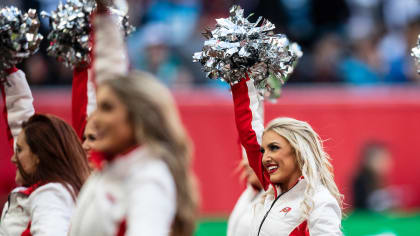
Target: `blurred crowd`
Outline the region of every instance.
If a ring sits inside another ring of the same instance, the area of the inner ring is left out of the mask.
[[[420,78],[415,72],[414,63],[409,51],[416,43],[420,28],[420,4],[418,0],[128,0],[128,9],[131,22],[138,29],[127,40],[130,59],[133,68],[142,69],[153,73],[171,88],[214,87],[224,87],[223,83],[206,79],[199,63],[192,63],[192,53],[201,50],[204,39],[201,34],[205,28],[214,26],[216,18],[227,17],[231,4],[239,4],[244,8],[246,14],[255,13],[251,20],[256,20],[257,16],[263,16],[276,25],[276,33],[283,33],[301,45],[304,55],[289,83],[341,83],[355,85],[367,85],[397,83],[417,83]],[[20,66],[28,75],[31,85],[62,85],[71,83],[72,72],[45,54],[45,50],[48,44],[45,39],[40,53],[27,60]],[[39,10],[52,11],[57,7],[59,0],[0,0],[1,6],[14,5],[22,9],[34,8]],[[48,20],[43,19],[42,24],[42,33],[46,36],[48,32]]]

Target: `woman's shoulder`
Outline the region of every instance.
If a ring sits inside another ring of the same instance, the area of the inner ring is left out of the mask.
[[[317,188],[315,192],[314,197],[315,206],[320,205],[330,204],[339,205],[336,199],[330,192],[327,187],[323,186],[325,185],[320,184]]]
[[[136,182],[151,181],[161,184],[165,186],[170,185],[174,185],[173,177],[169,168],[167,164],[162,159],[158,157],[152,152],[146,148],[142,148],[133,153],[133,154],[125,164],[129,167],[124,171],[130,176],[132,180]]]
[[[134,174],[137,179],[154,179],[155,181],[164,182],[172,182],[173,177],[168,166],[163,160],[153,156],[154,155],[146,156],[147,160],[148,161],[143,161],[141,165],[141,171],[133,171],[133,176]]]
[[[40,185],[35,185],[25,189],[26,190],[22,192],[30,197],[28,198],[31,199],[35,202],[53,202],[57,200],[63,201],[69,204],[73,204],[74,203],[72,194],[69,189],[71,189],[70,184],[67,189],[62,183],[54,182],[50,182],[52,183],[48,183]]]
[[[52,192],[67,192],[69,193],[68,189],[65,187],[63,183],[55,182],[50,182],[48,183],[36,185],[33,191],[33,193],[47,192],[51,191]]]
[[[163,178],[171,176],[170,171],[166,163],[160,158],[146,147],[143,147],[134,152],[131,158],[130,165],[134,170],[142,169],[142,172],[134,171],[138,176],[149,177],[161,176]]]
[[[109,179],[113,179],[114,183],[119,183],[120,187],[128,189],[138,189],[139,186],[152,183],[157,186],[159,186],[167,192],[175,192],[175,183],[168,165],[160,158],[155,155],[145,147],[138,147],[129,153],[116,159],[102,170],[99,175],[101,176],[105,175]]]

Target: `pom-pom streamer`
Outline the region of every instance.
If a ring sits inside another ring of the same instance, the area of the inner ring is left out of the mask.
[[[23,14],[20,10],[15,7],[5,7],[0,10],[0,59],[1,63],[0,67],[0,81],[4,82],[7,75],[6,70],[12,68],[17,64],[21,63],[24,59],[29,57],[37,52],[43,37],[38,31],[40,26],[40,22],[35,9],[31,9],[26,13]]]
[[[90,40],[90,35],[92,28],[90,17],[92,13],[96,8],[96,2],[91,0],[69,0],[64,4],[60,3],[57,9],[50,14],[46,12],[41,13],[42,17],[50,17],[50,23],[51,31],[48,36],[48,40],[50,41],[50,45],[47,50],[49,55],[55,57],[58,61],[63,62],[65,66],[70,68],[88,66],[91,62],[91,58],[92,44]],[[134,31],[134,27],[129,24],[128,17],[127,15],[116,9],[110,8],[111,14],[116,15],[124,31],[126,36]]]
[[[217,23],[214,30],[207,30],[203,34],[207,39],[201,52],[196,52],[193,56],[193,62],[200,62],[203,66],[207,76],[211,79],[220,79],[229,83],[234,84],[246,77],[246,72],[254,80],[255,84],[264,94],[268,93],[271,97],[278,97],[280,89],[274,86],[284,84],[289,76],[293,72],[298,60],[302,55],[300,48],[296,43],[291,43],[285,35],[271,33],[275,29],[275,25],[261,17],[254,23],[249,22],[248,17],[244,18],[244,10],[235,5],[230,10],[230,16],[227,18],[216,19]],[[276,79],[279,81],[273,83],[272,79]]]

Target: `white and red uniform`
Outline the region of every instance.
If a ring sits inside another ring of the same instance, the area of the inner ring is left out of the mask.
[[[6,236],[66,236],[69,230],[71,218],[75,203],[70,193],[62,184],[56,183],[49,183],[38,187],[37,185],[28,188],[22,187],[15,188],[9,195],[8,201],[5,205],[3,209],[0,226],[4,232]]]
[[[320,184],[317,185],[316,191],[312,199],[315,203],[312,211],[306,219],[302,218],[303,214],[301,206],[305,196],[304,193],[307,183],[305,179],[301,178],[295,186],[288,191],[283,193],[278,188],[279,194],[276,201],[274,194],[267,194],[263,201],[254,205],[255,212],[251,230],[249,235],[272,236],[301,236],[342,235],[340,228],[341,224],[341,210],[335,198],[330,193],[327,188]]]
[[[148,152],[147,147],[139,147],[126,154],[110,159],[103,169],[92,174],[83,187],[78,199],[78,204],[72,220],[70,236],[114,236],[169,236],[176,211],[176,186],[171,174],[165,163]]]
[[[43,185],[34,185],[30,187],[17,187],[10,193],[9,198],[3,209],[0,224],[0,229],[1,235],[12,236],[63,236],[67,235],[69,228],[71,215],[75,204],[71,194],[62,184],[56,183],[48,183]],[[7,78],[7,83],[0,85],[7,112],[6,118],[8,126],[6,131],[11,145],[16,141],[15,139],[22,130],[22,123],[34,114],[33,100],[31,92],[26,80],[25,75],[22,71],[13,68]]]
[[[248,236],[250,231],[254,216],[254,208],[256,203],[260,201],[264,191],[259,191],[252,187],[253,186],[248,185],[244,192],[240,196],[228,220],[227,231],[227,236]]]
[[[171,227],[176,213],[176,187],[172,175],[164,162],[150,154],[146,146],[136,148],[128,153],[112,158],[93,152],[91,155],[94,160],[104,160],[106,164],[91,175],[80,192],[76,209],[72,222],[70,236],[92,236],[126,235],[145,236],[170,236]],[[96,83],[99,84],[103,81],[111,79],[117,75],[128,74],[128,65],[122,33],[111,15],[104,14],[96,16],[94,20],[95,37],[94,52],[94,61],[93,65]]]
[[[256,203],[260,201],[262,196],[264,192],[263,190],[257,190],[248,183],[246,188],[239,198],[235,205],[233,210],[228,220],[227,231],[227,236],[248,236],[250,231],[253,219],[254,213],[254,208]],[[256,103],[253,109],[258,117],[258,120],[264,121],[264,110],[263,103]],[[242,157],[248,164],[246,152],[245,148],[241,144]],[[263,131],[263,127],[258,127],[257,130]],[[257,97],[258,101],[259,100],[263,99]],[[254,95],[259,96],[259,94],[257,93]]]
[[[241,142],[246,151],[249,163],[252,168],[257,175],[265,190],[272,188],[265,196],[262,203],[255,204],[254,209],[254,217],[249,236],[293,236],[302,235],[307,236],[342,235],[341,230],[341,210],[337,201],[326,188],[320,183],[317,184],[315,193],[312,199],[314,203],[313,209],[307,218],[303,218],[303,213],[301,209],[301,205],[305,197],[306,180],[301,178],[292,189],[283,193],[270,182],[268,173],[264,169],[262,162],[262,154],[260,151],[260,146],[264,127],[262,118],[258,110],[262,105],[262,101],[259,96],[253,81],[248,78],[232,86],[235,114],[235,119]]]

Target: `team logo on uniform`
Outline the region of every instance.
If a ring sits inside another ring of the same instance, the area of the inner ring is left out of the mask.
[[[113,205],[116,201],[115,197],[111,194],[110,193],[106,193],[106,196],[109,201],[110,201]]]
[[[285,213],[285,217],[288,213],[289,211],[290,213],[291,209],[290,207],[286,207],[284,208],[279,212],[284,212]]]

